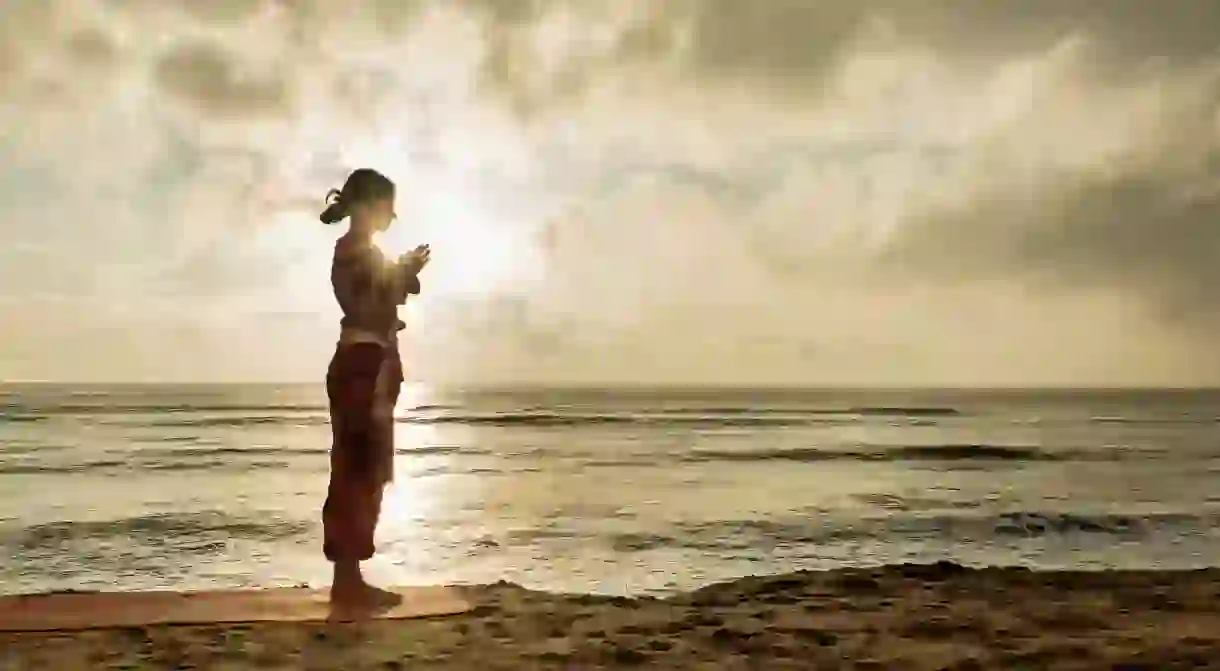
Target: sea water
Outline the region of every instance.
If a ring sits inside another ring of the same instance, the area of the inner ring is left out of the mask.
[[[624,594],[663,594],[747,574],[948,559],[974,565],[1021,565],[1044,569],[1185,568],[1220,564],[1220,391],[938,391],[635,389],[437,391],[407,388],[398,409],[396,482],[387,493],[370,578],[385,583],[485,583],[505,579],[541,589]],[[0,385],[0,592],[217,588],[327,583],[329,567],[321,556],[320,511],[326,488],[330,431],[322,385],[150,386]]]

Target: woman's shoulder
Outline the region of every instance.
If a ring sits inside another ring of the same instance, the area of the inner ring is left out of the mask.
[[[370,241],[348,236],[342,236],[335,242],[334,256],[336,261],[356,261],[365,260],[377,257],[377,247]]]

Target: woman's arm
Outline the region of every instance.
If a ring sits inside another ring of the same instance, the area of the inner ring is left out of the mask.
[[[361,306],[377,288],[379,273],[372,252],[376,251],[359,241],[346,237],[340,239],[336,244],[331,273],[331,278],[336,297],[346,316],[361,311]]]
[[[389,285],[389,292],[397,305],[404,305],[409,295],[419,295],[421,287],[418,275],[399,262],[392,270]]]
[[[419,295],[421,288],[419,273],[428,262],[430,258],[430,248],[426,245],[421,245],[414,250],[403,255],[394,266],[392,273],[393,279],[392,293],[398,305],[404,304],[408,295]]]

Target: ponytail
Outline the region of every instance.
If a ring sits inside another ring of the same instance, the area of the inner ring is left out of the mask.
[[[342,192],[337,189],[331,189],[327,194],[326,198],[327,206],[321,213],[319,218],[323,223],[328,225],[337,223],[348,216],[347,206],[342,197]]]

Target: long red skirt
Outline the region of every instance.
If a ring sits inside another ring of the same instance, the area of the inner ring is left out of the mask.
[[[330,481],[322,515],[324,531],[324,555],[332,562],[366,560],[374,554],[374,535],[380,513],[382,494],[386,485],[393,480],[393,408],[397,401],[403,377],[400,357],[396,348],[370,343],[340,344],[327,371],[327,388],[333,439],[330,455]]]

